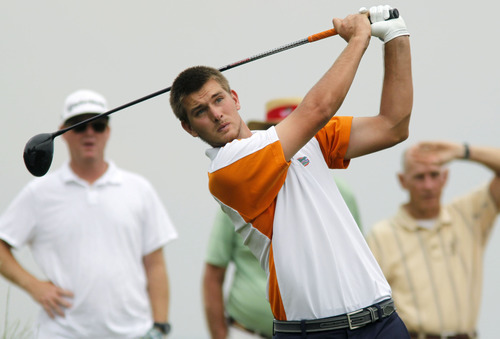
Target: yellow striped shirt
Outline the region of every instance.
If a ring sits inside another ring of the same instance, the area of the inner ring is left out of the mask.
[[[485,247],[498,212],[487,185],[479,189],[457,199],[442,208],[434,226],[430,229],[419,226],[417,221],[412,218],[402,206],[392,218],[377,223],[370,232],[367,240],[391,287],[398,313],[405,323],[409,331],[432,333],[455,332],[473,332],[476,328],[481,299],[483,272],[483,258]]]

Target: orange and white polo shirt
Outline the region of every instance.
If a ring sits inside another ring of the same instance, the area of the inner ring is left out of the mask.
[[[391,292],[388,284],[337,188],[330,168],[347,168],[349,160],[344,159],[349,141],[352,117],[334,117],[319,133],[294,156],[290,162],[286,162],[280,142],[274,127],[264,131],[257,131],[249,138],[233,141],[222,147],[207,150],[207,155],[212,160],[209,170],[209,190],[232,220],[236,230],[260,262],[268,277],[268,296],[275,319],[282,320],[316,319],[350,312],[390,297]]]

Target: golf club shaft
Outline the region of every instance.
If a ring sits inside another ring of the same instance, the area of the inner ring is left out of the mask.
[[[304,44],[324,39],[338,34],[334,28],[311,35],[305,38],[259,54],[253,56],[219,68],[221,72],[225,71],[244,64],[269,56],[273,55]],[[124,109],[170,91],[171,90],[171,86],[130,102],[106,112],[92,117],[88,119],[68,127],[52,133],[52,139],[76,127],[90,122]],[[389,19],[394,19],[399,17],[399,11],[396,9],[391,9]]]
[[[29,140],[25,146],[23,154],[24,161],[27,168],[34,176],[42,176],[46,174],[50,167],[53,158],[54,138],[68,131],[77,127],[106,116],[123,109],[170,91],[172,86],[163,89],[103,113],[94,116],[86,120],[52,133],[44,133],[36,135]],[[260,54],[239,61],[220,68],[219,69],[220,72],[269,56],[311,42],[317,41],[338,34],[333,28],[310,36],[306,38]],[[399,17],[399,13],[397,9],[391,9],[387,20],[394,19]],[[367,10],[365,13],[369,19],[369,14]]]
[[[300,46],[307,43],[316,41],[338,34],[334,29],[330,29],[310,36],[308,37],[282,46],[253,56],[225,66],[218,69],[221,72],[244,64],[266,57],[289,49]]]
[[[221,72],[225,71],[262,58],[273,55],[304,44],[317,41],[337,34],[334,28],[315,34],[308,37],[259,54],[253,56],[219,68]],[[171,86],[168,87],[125,104],[95,116],[90,117],[90,118],[73,125],[52,133],[52,137],[54,138],[74,128],[85,124],[129,107],[168,92],[171,90]]]

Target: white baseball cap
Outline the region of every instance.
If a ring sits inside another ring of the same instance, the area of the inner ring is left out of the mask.
[[[73,117],[83,114],[100,114],[105,112],[108,110],[107,106],[107,102],[105,98],[97,92],[90,90],[85,89],[81,89],[72,93],[67,97],[65,101],[61,118],[62,123]]]

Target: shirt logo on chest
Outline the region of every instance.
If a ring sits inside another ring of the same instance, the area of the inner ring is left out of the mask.
[[[309,165],[310,162],[309,159],[305,156],[302,157],[297,159],[304,167],[308,165]]]

